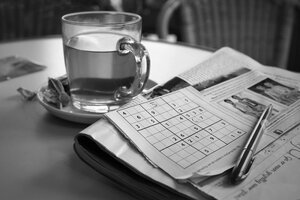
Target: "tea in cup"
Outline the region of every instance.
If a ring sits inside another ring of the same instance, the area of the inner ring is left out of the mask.
[[[95,11],[83,12],[67,14],[62,17],[62,31],[64,51],[65,64],[70,87],[70,92],[73,105],[78,109],[91,112],[104,113],[115,109],[128,102],[137,95],[141,93],[149,77],[150,61],[148,53],[144,46],[140,43],[141,39],[142,20],[140,16],[132,13]]]

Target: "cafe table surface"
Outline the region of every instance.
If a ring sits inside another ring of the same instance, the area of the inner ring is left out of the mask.
[[[65,74],[62,41],[60,37],[50,37],[12,42],[0,43],[0,58],[13,55],[22,57],[43,65],[48,66],[45,70],[0,82],[0,200],[21,199],[25,200],[42,199],[75,199],[104,199],[135,199],[130,194],[105,177],[93,170],[79,159],[73,149],[74,137],[88,125],[68,121],[55,117],[43,108],[38,101],[24,101],[16,89],[22,87],[29,90],[36,91],[47,82],[48,77],[57,77]],[[151,58],[151,67],[150,78],[158,83],[162,83],[176,75],[196,65],[211,55],[211,52],[196,47],[146,40],[142,42],[148,50]]]

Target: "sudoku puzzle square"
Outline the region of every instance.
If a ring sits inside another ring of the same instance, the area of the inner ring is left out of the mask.
[[[245,133],[245,132],[237,128],[198,105],[179,91],[155,99],[145,103],[120,110],[117,112],[140,134],[155,148],[168,158],[180,166],[186,168],[225,146]]]

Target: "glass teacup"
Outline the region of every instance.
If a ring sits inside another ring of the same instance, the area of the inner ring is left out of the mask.
[[[150,61],[148,53],[144,46],[140,43],[141,39],[142,20],[140,16],[132,13],[116,12],[92,11],[94,12],[81,12],[68,14],[62,17],[62,31],[64,50],[65,64],[70,87],[71,98],[74,106],[79,109],[92,112],[103,113],[113,110],[126,103],[136,96],[141,93],[148,79],[150,67]]]

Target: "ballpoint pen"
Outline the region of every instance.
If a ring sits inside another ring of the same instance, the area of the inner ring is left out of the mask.
[[[254,160],[254,158],[253,157],[260,140],[263,134],[265,128],[266,122],[269,118],[272,112],[272,104],[270,104],[263,112],[257,122],[248,139],[243,149],[237,162],[232,171],[231,176],[230,178],[232,183],[236,184],[245,179],[248,175],[250,171],[251,166]]]

